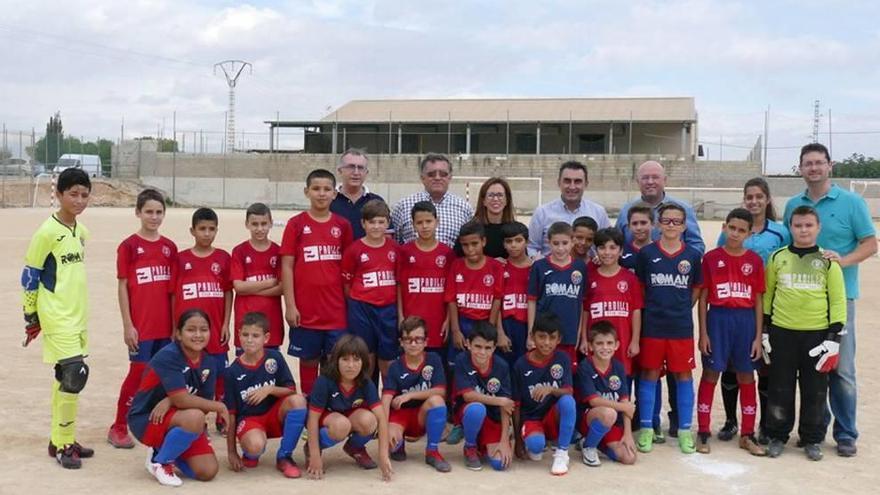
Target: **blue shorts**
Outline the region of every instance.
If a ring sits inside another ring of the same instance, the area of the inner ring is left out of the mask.
[[[396,359],[399,355],[399,349],[397,323],[397,307],[395,303],[385,306],[377,306],[357,300],[348,299],[347,304],[349,333],[361,337],[366,343],[370,352],[377,355],[379,359],[389,361]]]
[[[329,355],[336,342],[346,331],[342,329],[326,330],[312,329],[301,327],[291,327],[289,331],[289,344],[287,354],[307,361],[316,360]]]
[[[755,311],[751,308],[740,308],[710,307],[707,316],[707,331],[711,348],[711,354],[702,357],[703,367],[720,373],[729,369],[739,373],[749,373],[754,371],[758,363],[751,359],[751,350],[755,337],[756,328]]]
[[[526,345],[528,334],[527,323],[509,317],[503,319],[502,324],[504,330],[507,336],[511,341],[511,352],[498,352],[507,362],[511,369],[519,358],[526,353]]]
[[[450,336],[447,343],[447,361],[451,369],[454,366],[457,356],[463,351],[454,347],[454,340],[451,334],[452,331],[450,327]],[[466,341],[472,330],[474,325],[478,320],[474,320],[463,316],[459,316],[459,325],[465,341]]]
[[[145,363],[150,361],[155,354],[172,341],[169,339],[154,339],[152,340],[147,340],[138,342],[138,350],[134,352],[129,351],[129,360],[132,362],[141,362]]]
[[[235,356],[238,357],[242,355],[244,351],[242,348],[236,346],[235,351]],[[278,351],[280,350],[280,346],[264,346],[265,351],[266,350],[274,350]]]

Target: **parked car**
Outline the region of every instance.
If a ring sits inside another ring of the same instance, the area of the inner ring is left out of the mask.
[[[59,158],[55,167],[54,171],[58,173],[68,168],[79,168],[85,171],[92,177],[99,177],[103,176],[102,163],[99,155],[77,154],[63,154]]]
[[[0,161],[0,175],[9,176],[20,176],[29,177],[33,175],[33,166],[27,160],[19,158],[10,158]]]

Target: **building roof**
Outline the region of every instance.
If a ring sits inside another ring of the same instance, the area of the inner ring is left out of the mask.
[[[352,100],[320,120],[325,123],[337,122],[342,123],[439,123],[456,122],[460,123],[533,122],[626,122],[630,120],[638,122],[693,122],[697,120],[694,97],[659,97],[655,98],[546,98],[524,99],[434,99],[388,100]]]

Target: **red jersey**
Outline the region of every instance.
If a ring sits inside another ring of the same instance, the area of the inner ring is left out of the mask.
[[[344,218],[332,213],[326,222],[315,221],[307,211],[290,218],[285,228],[280,251],[281,256],[293,256],[293,269],[294,295],[301,318],[300,323],[301,327],[316,330],[342,330],[347,328],[346,308],[343,290],[343,283],[341,267],[343,251],[352,241],[352,231],[350,223]]]
[[[479,269],[472,269],[467,266],[465,258],[458,258],[453,262],[447,277],[446,288],[446,302],[456,302],[458,309],[459,315],[475,320],[489,320],[493,301],[502,297],[503,264],[494,258],[486,257],[484,265]]]
[[[587,328],[597,321],[607,321],[613,325],[617,333],[620,344],[614,356],[624,364],[627,375],[632,375],[632,359],[627,356],[627,349],[630,344],[632,335],[632,315],[635,310],[639,310],[644,307],[643,290],[636,276],[630,271],[621,267],[617,274],[610,276],[603,275],[596,269],[590,269],[589,282],[584,301],[584,309],[587,314]]]
[[[349,295],[351,299],[367,303],[376,306],[387,306],[396,303],[397,296],[396,281],[396,266],[398,251],[396,243],[385,238],[382,247],[372,247],[366,244],[362,238],[357,240],[344,251],[342,263],[342,275],[346,285],[350,286]]]
[[[174,318],[176,322],[180,315],[189,309],[198,308],[205,312],[209,318],[210,330],[210,339],[205,351],[211,354],[226,353],[229,347],[220,343],[220,330],[224,322],[225,310],[225,293],[231,290],[230,274],[230,255],[224,250],[215,248],[209,256],[203,258],[196,256],[190,248],[179,253],[173,274],[175,291]]]
[[[117,249],[117,279],[126,281],[131,319],[138,332],[138,341],[144,341],[170,338],[172,333],[171,295],[173,291],[172,278],[172,269],[177,257],[177,247],[173,242],[164,236],[155,241],[145,240],[137,234],[133,234],[120,243]]]
[[[527,316],[528,302],[528,283],[530,270],[531,266],[518,267],[509,262],[503,266],[503,273],[502,290],[503,294],[501,310],[503,319],[510,317],[525,324],[528,320]]]
[[[415,240],[399,247],[397,274],[401,297],[402,312],[404,317],[416,315],[425,320],[427,327],[427,347],[439,347],[443,345],[441,329],[447,315],[447,307],[445,297],[446,278],[450,266],[455,257],[453,250],[448,246],[440,241],[432,251],[423,251],[416,245]]]
[[[233,249],[231,257],[230,281],[260,281],[271,280],[279,283],[281,266],[279,253],[280,249],[278,244],[271,241],[267,250],[261,251],[256,250],[249,241],[244,241]],[[283,343],[285,331],[281,301],[281,296],[244,295],[236,294],[234,304],[234,336],[235,347],[241,347],[239,333],[243,316],[249,312],[261,312],[266,316],[269,322],[269,339],[266,346],[279,346]]]
[[[738,256],[729,255],[721,246],[706,253],[703,259],[703,282],[701,287],[708,289],[708,303],[712,306],[718,306],[732,308],[755,308],[755,299],[765,292],[764,264],[760,256],[750,250],[746,250],[742,255]]]

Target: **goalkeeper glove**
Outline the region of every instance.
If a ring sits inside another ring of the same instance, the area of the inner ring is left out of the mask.
[[[38,315],[37,313],[24,314],[25,326],[25,339],[22,344],[23,347],[27,347],[41,332],[41,327]]]
[[[839,361],[839,354],[842,324],[835,324],[830,328],[823,342],[810,350],[809,357],[818,357],[815,369],[821,373],[827,373],[836,369]]]

